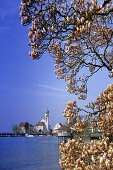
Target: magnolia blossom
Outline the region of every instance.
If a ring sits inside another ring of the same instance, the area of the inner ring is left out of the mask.
[[[98,140],[91,141],[91,143],[86,145],[83,144],[80,138],[76,141],[74,139],[70,140],[69,139],[67,143],[62,142],[61,146],[60,147],[60,151],[61,157],[60,162],[59,162],[62,169],[67,170],[67,169],[71,170],[75,169],[76,170],[80,169],[81,170],[97,169],[104,170],[102,169],[111,170],[113,167],[113,142],[109,143],[109,138],[107,138],[103,137]]]
[[[72,121],[75,119],[76,119],[76,123],[73,126],[74,130],[78,132],[83,132],[87,126],[88,122],[90,123],[93,128],[99,127],[97,128],[105,132],[107,136],[109,136],[113,135],[113,83],[111,84],[109,84],[107,88],[98,96],[96,101],[94,102],[90,102],[87,106],[86,104],[86,108],[91,109],[89,110],[84,110],[79,107],[76,100],[72,101],[70,101],[66,104],[66,108],[64,111],[64,116],[68,121],[69,124],[74,122]],[[90,114],[87,117],[87,115],[83,118],[81,118],[80,112],[83,114],[84,111]],[[92,118],[90,122],[90,119],[93,113],[97,117]]]
[[[55,0],[50,1],[46,0],[21,0],[20,11],[21,24],[24,26],[29,25],[29,34],[28,32],[29,41],[28,45],[33,49],[28,54],[34,59],[39,59],[46,50],[54,57],[55,65],[55,73],[57,78],[64,79],[67,83],[67,91],[76,95],[78,95],[78,99],[86,100],[87,96],[87,83],[90,77],[103,68],[109,70],[109,77],[112,78],[113,76],[113,25],[112,27],[113,19],[113,9],[112,0],[104,0],[100,5],[100,1],[94,0],[74,0],[70,3],[64,0],[59,1]],[[82,132],[86,129],[88,124],[92,125],[94,128],[98,127],[107,137],[103,137],[97,141],[93,141],[88,145],[84,145],[80,138],[78,141],[70,140],[65,144],[64,142],[61,144],[60,151],[61,156],[60,163],[61,168],[67,170],[87,170],[92,169],[109,170],[113,169],[113,143],[110,142],[113,134],[113,82],[98,96],[95,102],[91,102],[86,106],[86,110],[78,106],[76,100],[70,102],[66,104],[66,108],[64,111],[64,115],[69,123],[74,123],[73,126],[74,130],[78,132]],[[89,114],[82,118],[81,113],[85,113]],[[91,117],[92,115],[96,116]]]
[[[63,142],[60,147],[60,152],[61,156],[60,163],[61,168],[73,170],[74,169],[83,169],[87,170],[92,169],[98,169],[102,170],[105,169],[109,170],[113,169],[113,142],[110,142],[108,138],[113,136],[113,83],[109,84],[107,88],[98,96],[96,101],[94,102],[90,102],[88,106],[87,104],[86,107],[92,110],[96,114],[96,118],[91,119],[91,122],[89,122],[93,127],[97,127],[103,131],[108,137],[104,137],[104,136],[98,140],[91,141],[90,144],[84,145],[81,140],[82,139],[78,139],[78,141],[73,140],[69,140],[66,144]],[[67,119],[70,124],[73,120],[73,118],[76,118],[76,122],[73,126],[74,130],[78,132],[83,132],[87,126],[87,116],[84,117],[83,122],[80,115],[76,113],[81,111],[80,107],[77,106],[77,102],[74,100],[75,101],[70,101],[66,106],[66,108],[64,112],[64,115]]]
[[[107,69],[110,73],[109,77],[113,77],[112,70],[113,72],[113,51],[112,47],[113,45],[112,41],[113,35],[113,29],[112,25],[113,21],[113,11],[112,0],[103,1],[101,5],[97,0],[88,1],[84,0],[73,0],[70,4],[63,0],[61,1],[52,0],[54,1],[42,0],[38,0],[34,1],[28,0],[21,0],[20,12],[20,16],[22,25],[26,25],[30,24],[30,32],[28,35],[30,40],[28,44],[32,47],[32,51],[29,53],[33,59],[39,59],[46,50],[54,56],[55,63],[58,65],[55,72],[57,78],[64,79],[67,83],[67,89],[69,92],[79,96],[79,99],[85,100],[87,97],[87,82],[90,77],[103,67]],[[80,73],[85,72],[84,76]]]

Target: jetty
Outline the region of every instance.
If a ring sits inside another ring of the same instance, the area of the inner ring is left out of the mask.
[[[0,133],[0,137],[26,137],[26,133]],[[28,135],[33,135],[34,137],[39,136],[47,136],[49,134],[45,133],[28,133]]]
[[[24,137],[25,135],[26,134],[16,133],[18,134],[14,133],[0,133],[0,137]]]

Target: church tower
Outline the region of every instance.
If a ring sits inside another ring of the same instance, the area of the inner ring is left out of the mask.
[[[45,123],[48,133],[50,129],[49,128],[49,110],[47,108],[45,111]]]

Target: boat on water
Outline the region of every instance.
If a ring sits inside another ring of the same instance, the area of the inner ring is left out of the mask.
[[[34,135],[26,134],[25,133],[25,137],[36,137]]]
[[[43,135],[38,135],[41,136],[45,136]]]

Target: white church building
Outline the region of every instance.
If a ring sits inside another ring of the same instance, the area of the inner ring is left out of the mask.
[[[38,132],[39,131],[41,131],[45,133],[50,131],[49,118],[49,111],[47,108],[45,111],[45,118],[41,119],[40,122],[37,123],[34,128],[36,129],[34,130]]]

